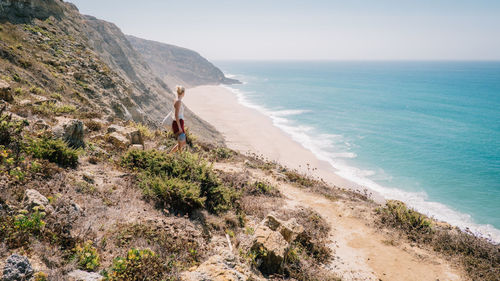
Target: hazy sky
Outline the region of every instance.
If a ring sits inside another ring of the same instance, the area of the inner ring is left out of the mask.
[[[250,0],[246,1],[232,0],[177,0],[68,0],[78,6],[81,12],[115,23],[127,34],[189,48],[197,51],[209,59],[290,59],[391,60],[405,59],[416,60],[475,60],[500,60],[500,0],[302,0]]]

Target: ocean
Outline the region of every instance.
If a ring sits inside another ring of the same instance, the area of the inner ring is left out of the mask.
[[[500,243],[500,62],[337,62],[333,61],[315,62],[282,61],[278,62],[262,61],[218,61],[217,65],[228,75],[240,80],[244,84],[229,86],[243,105],[254,108],[271,117],[275,126],[281,129],[296,141],[333,166],[339,175],[377,192],[386,198],[401,200],[420,212],[490,239],[496,243]]]

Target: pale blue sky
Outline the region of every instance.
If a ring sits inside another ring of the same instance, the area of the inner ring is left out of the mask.
[[[303,0],[254,0],[250,1],[228,0],[174,0],[69,0],[79,7],[80,11],[117,24],[124,33],[140,37],[190,48],[213,60],[226,59],[287,59],[384,60],[500,60],[500,0]]]

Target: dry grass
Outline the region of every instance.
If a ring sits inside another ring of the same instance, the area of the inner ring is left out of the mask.
[[[408,239],[414,242],[429,246],[435,250],[461,263],[469,277],[473,280],[481,280],[496,281],[500,280],[500,245],[494,245],[484,239],[476,237],[472,234],[461,231],[457,228],[445,227],[435,223],[429,218],[411,209],[407,208],[404,203],[396,201],[389,201],[385,206],[378,209],[379,221],[380,227],[388,227],[399,230]]]

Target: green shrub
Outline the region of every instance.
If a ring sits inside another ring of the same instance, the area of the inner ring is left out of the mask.
[[[155,150],[144,151],[140,150],[130,150],[122,159],[123,166],[147,173],[147,176],[162,176],[168,178],[175,178],[196,184],[199,188],[201,197],[206,197],[205,205],[208,210],[213,213],[218,213],[230,209],[232,199],[237,196],[231,189],[224,187],[208,163],[196,155],[188,152],[179,154],[171,155]]]
[[[392,226],[396,226],[405,230],[409,232],[428,233],[432,231],[432,224],[431,220],[427,217],[413,210],[408,208],[404,203],[396,200],[388,200],[385,207],[377,209],[377,212],[382,215],[382,223],[388,223]]]
[[[227,148],[223,147],[218,147],[211,150],[210,149],[210,153],[214,160],[218,161],[223,160],[230,159],[232,156],[233,158],[234,153],[233,151]]]
[[[45,159],[62,167],[67,168],[67,167],[76,168],[78,164],[78,155],[76,150],[69,148],[65,142],[59,139],[41,138],[36,139],[32,139],[26,150],[35,157],[41,159]]]
[[[61,105],[57,105],[56,103],[52,102],[44,102],[40,104],[33,107],[32,112],[32,113],[37,114],[39,114],[45,116],[50,116],[54,115],[58,116],[76,112],[76,107],[72,105],[65,104]]]
[[[32,214],[25,210],[21,211],[21,213],[15,217],[14,222],[14,229],[15,229],[21,232],[35,234],[40,234],[45,225],[45,223],[42,218],[46,216],[45,212],[41,212],[36,209]]]
[[[46,214],[35,207],[35,210],[31,213],[26,210],[21,210],[16,216],[5,213],[0,213],[0,240],[5,242],[9,248],[16,248],[28,245],[30,241],[30,238],[34,236],[40,237],[45,228],[46,222],[43,220]]]
[[[50,97],[59,101],[63,100],[62,99],[62,95],[58,93],[52,93],[50,96]]]
[[[255,181],[250,187],[251,188],[250,193],[253,194],[259,194],[273,196],[274,196],[280,193],[273,187],[273,186],[268,183],[263,182],[259,181]]]
[[[160,176],[145,176],[141,181],[140,185],[146,195],[153,196],[165,207],[171,207],[178,210],[189,212],[195,209],[204,207],[205,198],[200,197],[200,189],[199,185],[176,178],[167,178]]]
[[[285,171],[284,173],[288,180],[291,182],[303,187],[309,187],[313,186],[316,182],[312,179],[305,175],[303,175],[296,171]]]
[[[141,250],[133,248],[128,251],[126,258],[118,257],[114,259],[110,274],[108,275],[107,280],[114,281],[131,281],[154,280],[165,280],[168,274],[171,270],[172,264],[166,264],[152,251],[148,249]]]
[[[30,88],[30,92],[34,94],[40,95],[44,95],[45,94],[45,90],[44,90],[41,88],[34,86]]]
[[[49,279],[48,280],[48,275],[46,273],[42,272],[37,272],[34,276],[34,281],[48,281]]]
[[[20,152],[22,144],[22,133],[24,129],[28,124],[27,121],[13,121],[11,115],[3,114],[4,110],[5,110],[6,106],[5,106],[0,109],[0,145],[2,145],[12,149],[16,153]]]
[[[96,249],[92,245],[91,240],[86,242],[78,245],[73,249],[74,253],[74,257],[80,269],[93,271],[97,269],[100,264],[99,259],[100,259]]]

